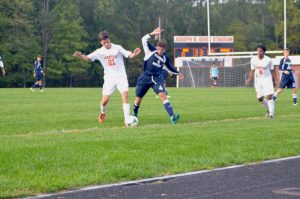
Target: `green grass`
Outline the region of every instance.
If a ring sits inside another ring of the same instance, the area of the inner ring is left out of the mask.
[[[43,93],[37,92],[33,93],[28,89],[0,89],[0,119],[0,198],[8,198],[19,197],[76,188],[84,186],[117,182],[131,180],[204,169],[211,169],[231,165],[256,162],[283,157],[300,155],[300,113],[299,106],[293,106],[290,91],[286,91],[279,96],[276,106],[276,118],[272,120],[265,118],[263,109],[256,100],[254,90],[247,88],[221,88],[213,89],[205,88],[193,89],[189,88],[169,89],[174,110],[180,112],[182,117],[178,125],[170,125],[167,114],[159,100],[154,98],[154,94],[151,90],[145,98],[140,109],[139,122],[139,128],[124,128],[123,123],[123,114],[120,96],[117,92],[112,96],[108,109],[107,119],[104,125],[99,125],[97,121],[101,89],[53,89],[49,88]],[[130,90],[130,102],[134,100],[134,89]]]

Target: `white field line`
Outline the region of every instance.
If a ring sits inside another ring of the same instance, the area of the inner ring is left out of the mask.
[[[46,197],[55,196],[63,194],[73,193],[91,190],[95,190],[99,189],[115,187],[122,186],[134,185],[148,183],[176,178],[181,177],[195,175],[212,172],[217,171],[228,170],[242,167],[249,166],[246,164],[242,164],[244,165],[237,165],[225,167],[218,168],[210,170],[203,170],[184,173],[171,175],[162,176],[158,177],[135,180],[117,183],[111,184],[102,185],[90,186],[75,190],[65,191],[52,194],[46,194],[33,197],[29,197],[24,199],[36,199]],[[300,158],[300,156],[291,156],[293,157],[289,157],[271,160],[264,161],[260,163],[252,164],[251,165],[251,166],[255,165],[272,163],[296,159]]]
[[[269,119],[264,116],[258,117],[259,116],[255,117],[233,118],[228,118],[221,120],[213,120],[199,121],[189,122],[179,123],[175,125],[167,124],[169,123],[163,124],[159,123],[153,124],[148,124],[141,126],[134,127],[131,129],[141,129],[141,130],[145,128],[150,129],[148,128],[152,129],[164,126],[168,126],[172,127],[174,126],[195,125],[201,125],[218,123],[223,122],[234,122],[248,120],[253,120],[262,119],[273,121],[271,120],[276,120],[276,118],[299,118],[300,114],[295,114],[293,115],[283,115],[279,116],[274,119]],[[34,135],[44,135],[63,134],[77,134],[81,133],[90,132],[101,130],[101,131],[110,130],[116,130],[125,129],[129,128],[124,126],[112,127],[104,127],[104,128],[100,126],[98,128],[97,126],[92,128],[78,129],[71,129],[53,130],[41,132],[31,132],[19,134],[12,134],[14,135],[6,134],[0,135],[0,137],[18,137]]]

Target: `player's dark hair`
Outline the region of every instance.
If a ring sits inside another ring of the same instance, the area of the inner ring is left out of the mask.
[[[157,43],[157,46],[162,48],[167,49],[167,44],[166,40],[162,39]]]
[[[258,48],[262,49],[265,54],[266,50],[267,50],[265,45],[261,44],[257,45],[256,48],[257,50]]]
[[[287,51],[290,52],[290,49],[288,48],[284,48],[283,51]]]
[[[108,32],[106,31],[101,31],[98,36],[99,40],[100,41],[101,41],[110,37]]]

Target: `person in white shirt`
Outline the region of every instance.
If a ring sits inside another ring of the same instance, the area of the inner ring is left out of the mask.
[[[5,73],[4,65],[2,60],[2,56],[0,54],[0,67],[2,71],[2,74],[4,77]]]
[[[274,87],[273,81],[273,77],[276,85],[277,82],[273,64],[271,59],[267,56],[265,55],[266,49],[267,48],[263,45],[258,45],[256,49],[257,51],[257,56],[251,58],[251,70],[248,79],[246,80],[246,84],[250,84],[251,80],[254,75],[254,83],[258,101],[265,107],[267,112],[266,115],[267,117],[272,118],[274,117],[275,104],[273,99]]]
[[[140,54],[141,50],[140,48],[136,48],[133,52],[125,50],[122,46],[111,43],[109,33],[106,31],[101,31],[98,36],[102,47],[96,50],[88,55],[85,55],[78,51],[73,52],[73,56],[77,57],[85,61],[92,61],[99,60],[104,68],[104,81],[102,95],[103,95],[100,104],[101,108],[101,112],[98,119],[100,123],[103,123],[105,119],[106,109],[110,96],[115,90],[117,88],[121,94],[123,103],[124,118],[126,123],[126,120],[130,114],[130,106],[128,98],[128,90],[129,86],[123,58],[124,57],[132,59],[133,58]]]

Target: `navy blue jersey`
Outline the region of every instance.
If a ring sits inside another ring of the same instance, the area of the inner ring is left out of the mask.
[[[164,67],[162,70],[161,74],[164,80],[166,80],[169,74],[169,71]]]
[[[163,56],[158,55],[157,52],[156,48],[147,41],[152,37],[148,34],[142,38],[142,40],[143,48],[145,53],[144,62],[144,74],[150,76],[156,76],[154,77],[160,76],[164,65],[174,74],[178,74],[179,73],[176,69],[170,62],[170,60],[166,54],[164,52]]]
[[[291,72],[292,71],[292,67],[291,60],[288,58],[282,58],[280,61],[279,70],[282,71],[287,70]]]
[[[37,75],[39,75],[43,74],[43,69],[42,71],[43,67],[42,61],[35,61],[34,64],[34,70]]]
[[[292,71],[292,67],[291,60],[288,58],[282,58],[280,61],[279,70],[282,71],[289,71],[289,74],[282,73],[282,75],[280,83],[279,88],[295,88],[296,86]]]

